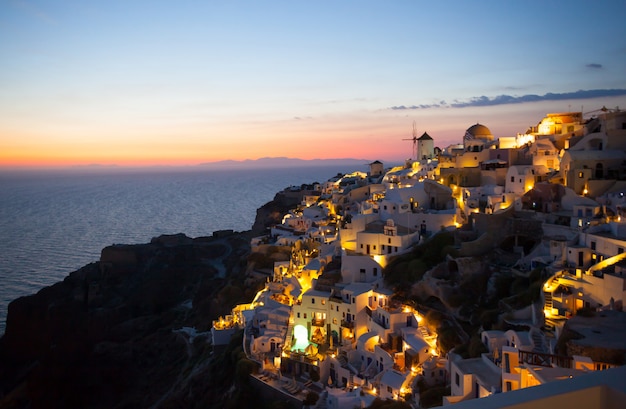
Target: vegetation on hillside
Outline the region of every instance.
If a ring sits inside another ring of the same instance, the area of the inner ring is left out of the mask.
[[[444,260],[448,254],[454,255],[454,237],[453,233],[447,232],[440,232],[428,240],[424,243],[417,246],[409,253],[393,258],[384,270],[384,275],[386,284],[394,289],[399,295],[403,295],[404,291],[412,284],[422,279],[423,275],[430,269]]]

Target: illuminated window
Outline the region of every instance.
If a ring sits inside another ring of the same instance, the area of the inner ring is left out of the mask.
[[[584,176],[584,174],[582,171],[578,173],[578,177],[581,178],[585,177]]]

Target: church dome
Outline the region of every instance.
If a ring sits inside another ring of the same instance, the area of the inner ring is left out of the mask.
[[[471,140],[478,139],[488,141],[493,141],[494,137],[489,129],[485,126],[481,124],[477,123],[466,130],[464,138],[466,140]]]

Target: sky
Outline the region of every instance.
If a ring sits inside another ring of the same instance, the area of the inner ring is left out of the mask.
[[[229,159],[238,160],[280,156],[306,159],[345,158],[400,160],[411,157],[413,122],[419,135],[426,131],[440,148],[462,141],[465,130],[477,122],[487,126],[496,137],[515,135],[538,123],[547,112],[580,111],[591,114],[604,106],[626,108],[626,1],[606,1],[508,1],[369,1],[280,1],[132,1],[0,0],[0,167],[90,165],[188,165]]]

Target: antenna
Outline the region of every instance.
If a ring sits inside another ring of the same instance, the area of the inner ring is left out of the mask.
[[[415,152],[415,159],[418,160],[417,143],[417,139],[418,141],[417,134],[416,123],[417,122],[413,121],[413,127],[412,134],[412,138],[408,139],[410,138],[401,139],[404,140],[414,141],[413,142],[413,149]]]

